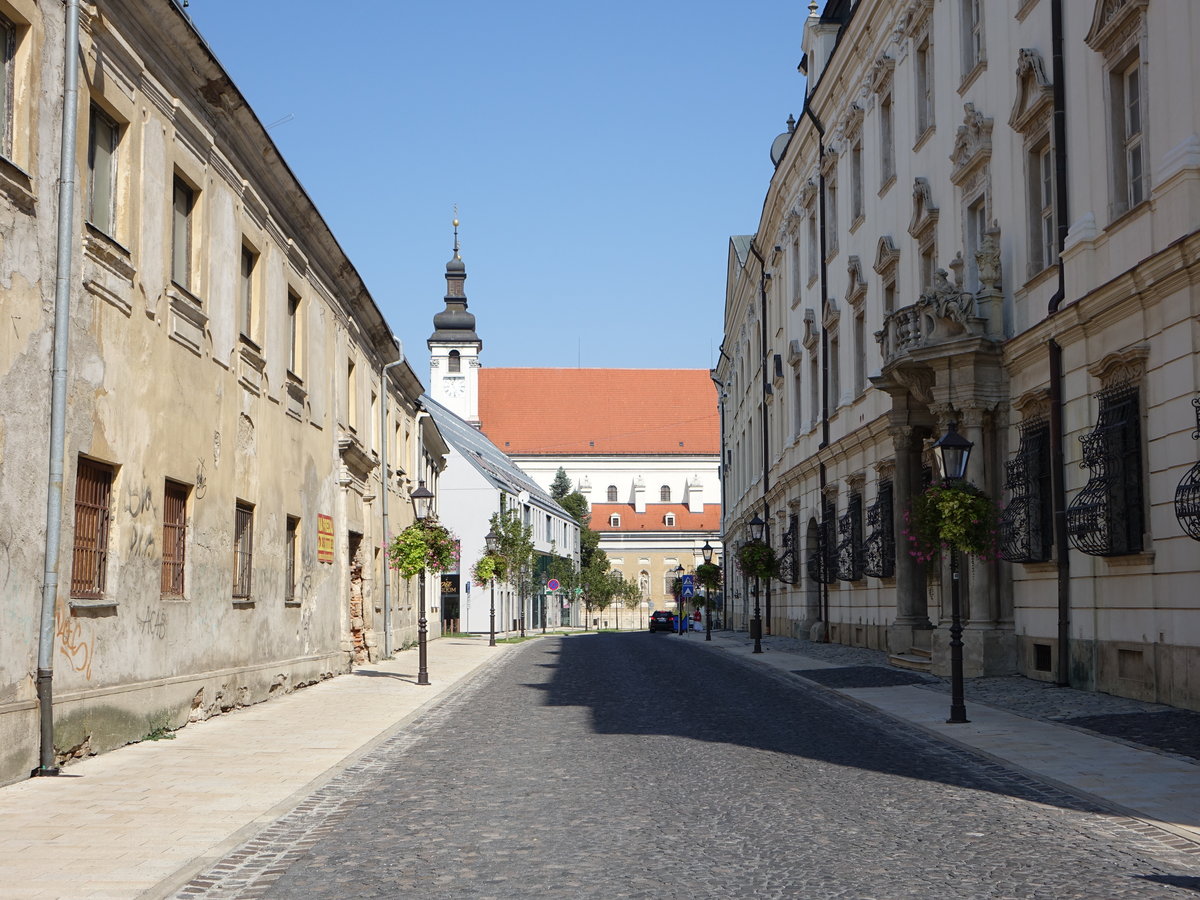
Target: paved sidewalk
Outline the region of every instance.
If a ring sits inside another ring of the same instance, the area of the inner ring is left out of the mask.
[[[490,648],[485,638],[442,638],[428,643],[429,686],[416,685],[417,653],[415,649],[279,698],[185,727],[171,740],[140,743],[70,765],[60,777],[32,779],[0,789],[0,899],[86,898],[90,900],[166,896],[287,811],[450,689],[504,654],[511,644]]]
[[[875,682],[906,681],[911,674],[887,665],[883,652],[782,638],[763,637],[763,654],[753,655],[753,642],[743,633],[720,631],[707,646],[818,684],[843,696],[931,732],[951,742],[986,754],[1007,766],[1095,800],[1124,815],[1146,822],[1176,835],[1175,846],[1200,853],[1200,762],[1181,754],[1165,752],[1087,730],[1068,722],[1118,718],[1173,708],[1089,692],[1052,688],[1021,678],[969,679],[965,690],[968,724],[947,724],[950,700],[944,678],[912,678],[925,683],[881,686],[853,686]],[[1179,710],[1191,732],[1184,743],[1192,747],[1199,718]],[[1085,716],[1055,721],[1064,711]],[[972,695],[981,693],[987,697],[987,703]]]

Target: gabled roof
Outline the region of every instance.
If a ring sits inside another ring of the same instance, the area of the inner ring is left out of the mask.
[[[482,429],[501,451],[514,455],[720,455],[719,419],[716,390],[707,369],[483,368],[479,370],[479,410]]]
[[[739,264],[744,266],[748,257],[749,249],[754,237],[753,235],[735,235],[730,238],[731,246],[737,257]]]
[[[691,513],[685,503],[667,503],[647,504],[645,513],[636,513],[632,503],[597,503],[592,505],[590,528],[599,533],[618,533],[654,531],[658,532],[719,531],[721,511],[719,504],[707,504],[701,513]],[[620,515],[620,526],[609,526],[609,517],[613,514]],[[675,514],[675,524],[671,526],[664,525],[664,517],[668,514]]]
[[[573,517],[565,510],[544,490],[478,430],[457,415],[428,396],[423,394],[421,401],[424,408],[428,411],[448,445],[498,489],[515,496],[522,491],[528,492],[531,503],[573,521]]]

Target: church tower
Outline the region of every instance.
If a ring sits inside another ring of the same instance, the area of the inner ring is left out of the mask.
[[[454,232],[454,256],[446,265],[446,282],[445,309],[433,317],[434,330],[427,342],[430,353],[430,394],[434,400],[477,427],[479,423],[478,384],[479,358],[482,342],[475,332],[475,316],[468,312],[464,284],[466,277],[465,265],[461,258],[457,230],[459,222],[457,218],[453,219]]]

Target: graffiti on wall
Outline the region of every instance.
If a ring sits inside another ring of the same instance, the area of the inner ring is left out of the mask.
[[[74,671],[83,673],[87,681],[92,679],[92,665],[95,647],[95,638],[85,633],[82,621],[72,616],[68,608],[59,606],[56,611],[56,635],[60,641],[60,652],[66,657]]]

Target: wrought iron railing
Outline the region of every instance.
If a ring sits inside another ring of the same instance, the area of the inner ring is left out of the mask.
[[[1044,418],[1039,417],[1020,423],[1020,445],[1011,460],[1006,463],[1007,475],[1005,486],[1011,493],[1009,502],[1000,517],[1000,554],[1006,561],[1028,563],[1049,560],[1053,534],[1049,479],[1049,426]]]
[[[891,481],[880,481],[876,499],[867,509],[866,519],[869,532],[864,544],[863,572],[867,575],[878,578],[889,578],[894,576],[896,552],[894,530],[893,505],[893,490]]]
[[[864,555],[862,503],[861,496],[857,494],[851,494],[848,499],[848,508],[838,522],[839,539],[837,551],[837,576],[839,580],[850,582],[860,581],[863,577],[863,559]]]
[[[777,560],[777,579],[788,584],[794,584],[798,581],[799,573],[798,559],[799,555],[799,536],[798,515],[791,515],[788,528],[782,536],[782,551]]]
[[[1136,383],[1124,382],[1097,393],[1100,409],[1097,423],[1092,432],[1080,438],[1083,448],[1082,466],[1091,471],[1088,482],[1067,508],[1068,537],[1073,547],[1089,555],[1114,556],[1141,552],[1144,519],[1143,506],[1139,392]]]
[[[1196,462],[1184,475],[1177,488],[1175,498],[1175,510],[1177,519],[1188,535],[1195,540],[1200,540],[1200,462]],[[1196,411],[1197,427],[1191,436],[1195,440],[1200,440],[1200,398],[1196,398],[1191,401]]]

